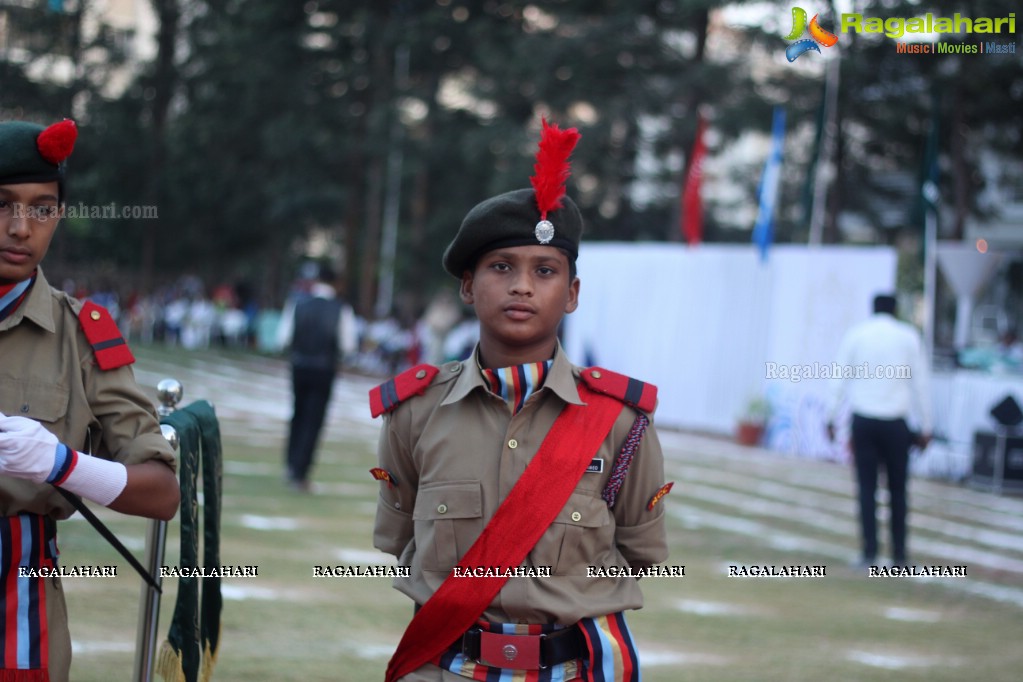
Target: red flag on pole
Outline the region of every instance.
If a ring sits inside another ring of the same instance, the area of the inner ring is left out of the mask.
[[[699,243],[702,238],[702,204],[700,194],[700,189],[702,177],[702,168],[706,152],[705,134],[706,122],[702,114],[698,114],[698,128],[687,173],[685,179],[682,196],[681,227],[683,235],[687,243],[691,246]]]

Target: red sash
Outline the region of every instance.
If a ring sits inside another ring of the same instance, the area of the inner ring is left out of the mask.
[[[616,399],[596,393],[580,382],[578,392],[586,405],[567,405],[555,421],[536,454],[483,531],[458,564],[458,568],[492,567],[509,568],[518,567],[564,506],[622,409],[622,403]],[[453,577],[454,570],[411,620],[388,666],[385,682],[392,682],[417,669],[440,654],[473,625],[505,584],[507,577]]]

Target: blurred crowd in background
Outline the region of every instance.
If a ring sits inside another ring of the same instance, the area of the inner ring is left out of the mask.
[[[283,353],[276,340],[281,309],[262,306],[249,283],[207,282],[194,275],[186,275],[145,295],[135,290],[124,290],[111,282],[64,280],[61,288],[68,294],[93,301],[109,309],[127,339],[134,344],[160,344],[194,350],[221,348],[255,351],[270,354]],[[474,317],[462,307],[453,293],[441,292],[430,302],[421,317],[397,315],[372,320],[356,315],[359,349],[354,356],[344,358],[345,369],[376,375],[391,375],[420,362],[440,363],[465,357],[475,345],[479,328]],[[314,269],[300,271],[287,294],[289,298],[307,293],[313,281]]]

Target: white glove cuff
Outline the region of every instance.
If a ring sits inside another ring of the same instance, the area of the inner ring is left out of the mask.
[[[69,449],[68,455],[75,460],[66,476],[57,485],[84,498],[108,507],[124,490],[127,484],[127,471],[125,466],[121,463],[83,454]]]

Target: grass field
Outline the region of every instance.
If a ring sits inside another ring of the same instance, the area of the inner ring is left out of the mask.
[[[911,549],[919,564],[968,564],[967,579],[867,578],[846,568],[856,549],[851,481],[845,466],[790,459],[708,438],[663,432],[668,478],[678,482],[666,500],[671,551],[668,563],[685,565],[685,577],[643,580],[647,606],[629,619],[641,649],[646,682],[778,680],[1019,680],[1023,669],[1023,653],[1012,644],[1023,632],[1023,501],[929,481],[912,481]],[[282,483],[280,459],[290,398],[285,367],[280,361],[235,354],[140,349],[136,374],[144,386],[171,374],[185,383],[186,402],[202,397],[213,400],[221,420],[225,457],[222,563],[258,566],[258,578],[226,578],[221,651],[213,679],[224,681],[378,681],[411,612],[410,603],[383,578],[313,578],[312,565],[386,562],[370,545],[377,486],[366,471],[373,465],[377,423],[370,421],[364,395],[375,380],[347,376],[338,387],[315,476],[314,495],[293,493]],[[140,580],[83,520],[63,523],[60,538],[63,565],[118,564],[116,579],[65,579],[75,648],[72,679],[78,682],[130,679]],[[825,578],[728,578],[728,565],[825,565]],[[140,554],[145,522],[100,510],[115,532]],[[167,579],[162,611],[161,638],[165,636],[174,604],[176,580]],[[166,564],[177,564],[177,522],[171,524]]]

